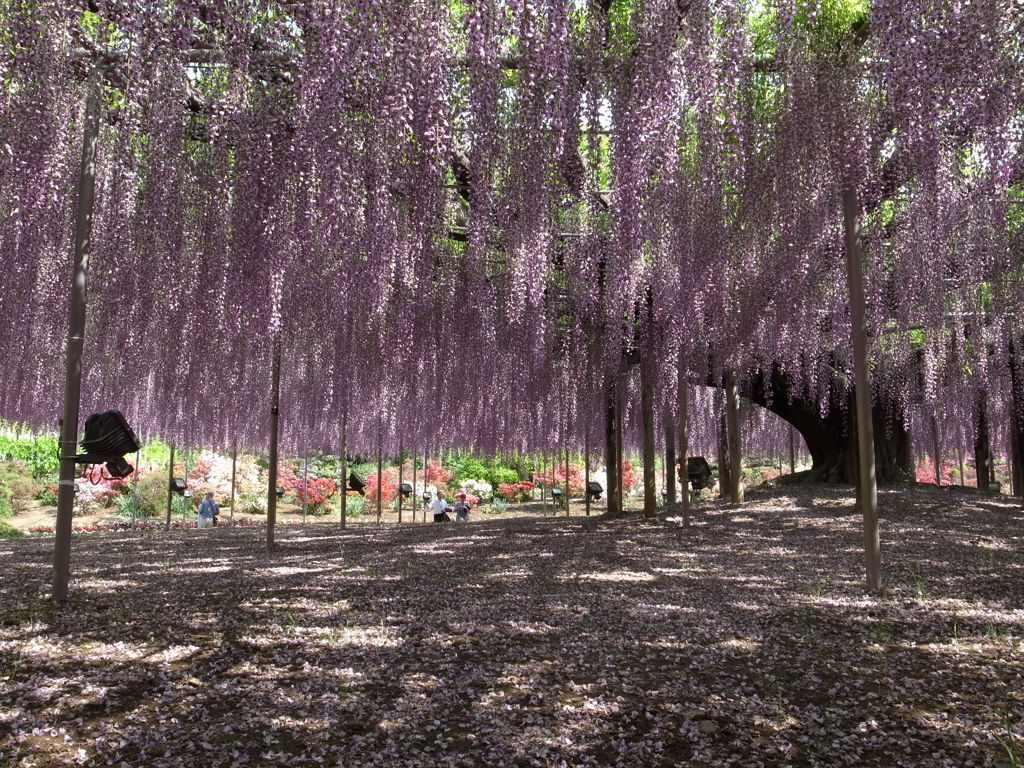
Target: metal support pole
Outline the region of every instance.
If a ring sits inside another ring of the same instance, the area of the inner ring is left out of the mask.
[[[277,504],[278,446],[279,418],[280,374],[281,361],[280,338],[275,338],[274,345],[272,367],[270,424],[268,459],[268,484],[266,544],[268,551],[275,549],[275,533]]]
[[[65,364],[64,408],[61,423],[59,478],[52,581],[52,600],[57,603],[66,602],[70,575],[70,558],[76,467],[74,456],[77,449],[81,383],[81,366],[86,318],[87,275],[91,248],[91,238],[96,169],[96,155],[100,122],[102,86],[99,69],[94,66],[88,77],[83,130],[83,140],[79,176],[71,291]]]
[[[865,324],[865,305],[858,219],[859,207],[856,190],[849,188],[843,191],[843,207],[847,265],[847,274],[851,320],[851,336],[854,362],[856,415],[857,423],[859,467],[858,479],[859,499],[862,510],[866,561],[866,586],[869,593],[879,593],[882,587],[880,545],[872,413]]]

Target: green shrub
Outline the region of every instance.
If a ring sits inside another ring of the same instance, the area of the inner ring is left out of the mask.
[[[26,464],[20,461],[8,461],[0,465],[0,481],[7,485],[11,492],[12,502],[16,508],[23,502],[35,499],[45,488],[44,484],[33,478]]]
[[[265,502],[263,498],[258,496],[247,495],[239,498],[237,504],[237,511],[241,513],[252,515],[265,515],[267,511]]]
[[[0,481],[0,519],[7,518],[13,515],[12,494],[11,490],[4,482]]]
[[[346,518],[358,518],[364,515],[366,510],[366,498],[361,496],[351,496],[347,498],[346,507]]]
[[[509,502],[505,499],[498,497],[494,497],[491,509],[489,511],[493,514],[503,514],[508,511]]]
[[[0,539],[10,539],[23,537],[25,534],[21,531],[3,520],[0,520]]]
[[[160,471],[152,471],[140,474],[137,484],[136,492],[138,499],[136,503],[139,516],[146,517],[159,517],[166,513],[166,508],[168,488],[168,477]],[[116,500],[119,506],[123,503],[120,499],[131,498],[131,486],[128,485],[128,496],[121,496]]]

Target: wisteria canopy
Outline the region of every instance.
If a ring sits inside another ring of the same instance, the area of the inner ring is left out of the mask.
[[[608,382],[650,365],[662,420],[674,418],[679,367],[692,386],[720,383],[726,369],[764,398],[810,401],[820,413],[847,407],[851,365],[841,195],[856,189],[860,207],[874,396],[901,426],[938,422],[956,445],[970,444],[979,396],[987,403],[996,439],[1006,439],[1024,290],[1024,9],[1019,0],[271,0],[0,0],[0,360],[0,417],[52,429],[60,412],[78,169],[89,74],[97,71],[103,84],[83,387],[83,410],[121,408],[138,431],[192,444],[265,447],[272,356],[281,349],[281,443],[288,448],[337,450],[343,419],[352,451],[461,444],[485,451],[599,443]]]

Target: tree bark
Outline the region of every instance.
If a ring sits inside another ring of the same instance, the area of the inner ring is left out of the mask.
[[[758,371],[751,378],[740,383],[740,393],[751,402],[766,408],[787,421],[803,438],[811,457],[812,468],[802,477],[808,481],[855,484],[857,479],[857,432],[853,388],[844,382],[836,381],[831,384],[833,392],[827,413],[823,417],[818,400],[799,391],[789,375],[777,369],[770,371]],[[914,461],[909,435],[898,403],[884,391],[877,391],[871,409],[874,438],[876,476],[879,483],[906,482],[914,477]]]

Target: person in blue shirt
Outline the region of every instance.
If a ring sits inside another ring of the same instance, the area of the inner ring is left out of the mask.
[[[219,505],[214,499],[214,493],[208,492],[198,508],[198,518],[197,527],[201,528],[212,527],[215,525],[215,519],[219,512]]]

